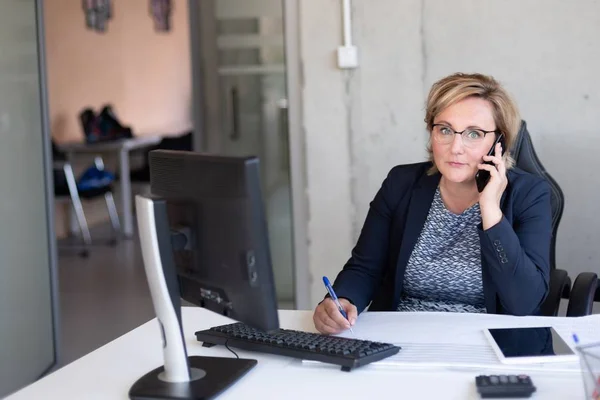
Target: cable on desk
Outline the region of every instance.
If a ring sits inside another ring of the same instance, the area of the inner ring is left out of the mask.
[[[226,340],[225,345],[226,348],[235,355],[238,360],[239,358],[239,357],[235,351],[234,351],[230,348],[229,347],[227,343],[228,343],[228,340]]]

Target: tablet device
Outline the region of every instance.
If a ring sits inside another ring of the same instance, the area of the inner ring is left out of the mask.
[[[559,362],[578,361],[578,357],[574,350],[570,347],[552,327],[517,327],[510,328],[485,329],[484,333],[489,341],[500,362],[507,364],[517,364]]]

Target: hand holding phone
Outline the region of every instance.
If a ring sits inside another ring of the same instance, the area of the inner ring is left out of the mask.
[[[484,189],[490,179],[490,172],[486,170],[479,170],[475,177],[476,182],[478,191],[481,193]],[[504,134],[500,133],[496,138],[493,144],[487,154],[489,156],[494,155],[496,146],[499,142],[500,143],[503,151],[505,151],[505,145]],[[486,164],[494,166],[494,163],[490,161],[484,161],[484,164]]]

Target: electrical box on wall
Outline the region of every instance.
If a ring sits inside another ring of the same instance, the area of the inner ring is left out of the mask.
[[[343,45],[337,48],[337,59],[339,68],[343,69],[358,68],[358,47],[352,44],[351,11],[351,0],[342,0],[342,14],[343,36]]]
[[[358,67],[358,50],[356,46],[340,46],[337,50],[338,66],[343,69],[356,68]]]

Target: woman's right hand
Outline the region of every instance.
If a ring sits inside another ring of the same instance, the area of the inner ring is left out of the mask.
[[[313,319],[316,329],[323,334],[336,334],[348,329],[354,324],[357,318],[357,308],[347,300],[342,298],[338,300],[348,316],[348,320],[343,316],[334,301],[330,298],[327,298],[316,307],[313,317]]]

